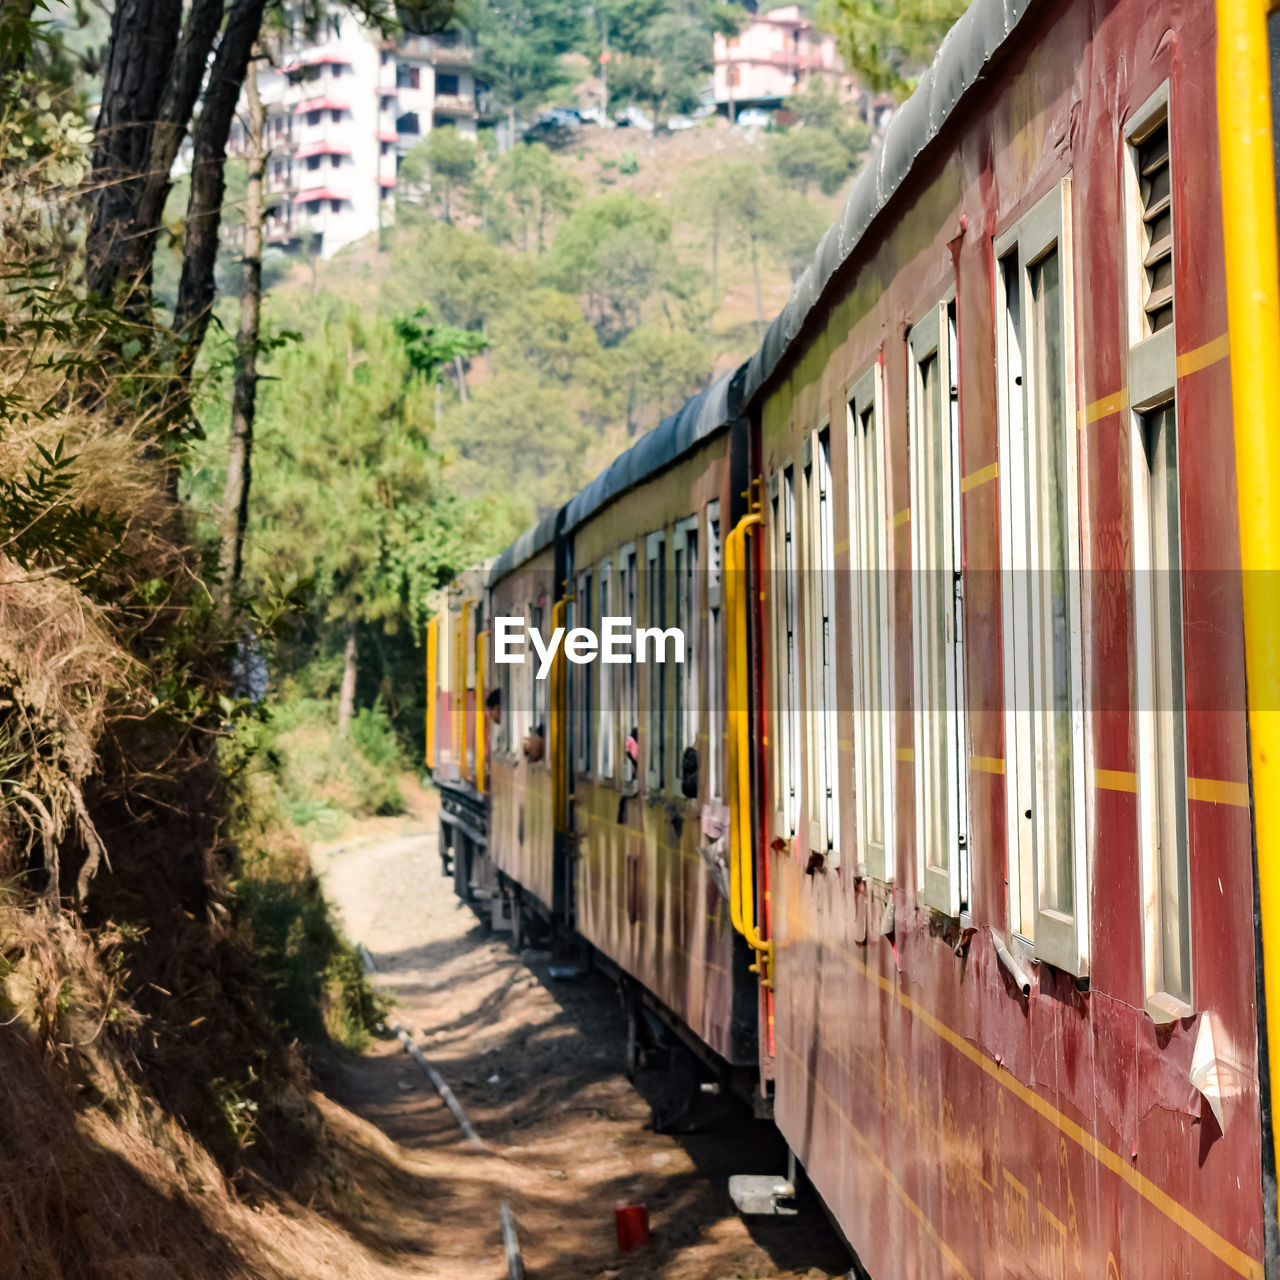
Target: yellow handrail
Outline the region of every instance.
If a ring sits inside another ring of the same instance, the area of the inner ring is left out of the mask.
[[[438,694],[438,674],[437,665],[439,614],[429,620],[426,631],[426,675],[427,693],[426,716],[426,746],[425,761],[428,768],[435,769],[435,751],[436,709]]]
[[[467,649],[468,620],[471,609],[478,601],[470,597],[459,601],[459,617],[455,625],[454,646],[451,654],[452,748],[457,765],[459,778],[465,780],[467,775],[466,730],[466,705]]]
[[[729,678],[730,772],[730,903],[732,923],[761,958],[753,970],[759,972],[763,986],[770,986],[774,944],[758,932],[754,896],[755,861],[751,826],[750,769],[749,665],[747,651],[747,606],[750,594],[745,589],[747,571],[745,549],[748,530],[763,523],[758,509],[754,508],[737,523],[726,542],[725,557],[730,637],[727,672]]]
[[[486,762],[488,727],[487,710],[485,706],[485,678],[487,667],[487,654],[489,634],[487,630],[476,634],[476,665],[477,669],[476,682],[476,790],[483,794],[486,790]]]
[[[734,930],[745,937],[746,933],[741,909],[738,860],[740,837],[739,811],[738,736],[733,714],[736,692],[736,632],[738,612],[737,569],[734,559],[737,544],[731,531],[724,548],[724,576],[725,614],[727,622],[726,655],[726,686],[729,726],[727,749],[727,783],[729,807],[729,899],[731,922]]]
[[[1264,0],[1218,0],[1217,84],[1226,277],[1251,758],[1251,774],[1271,1099],[1280,1098],[1280,624],[1280,349],[1280,256],[1277,239],[1268,31],[1269,4]]]

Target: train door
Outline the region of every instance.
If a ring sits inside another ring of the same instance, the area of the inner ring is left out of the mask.
[[[967,735],[964,692],[963,615],[964,592],[955,301],[940,303],[912,328],[908,338],[913,629],[915,806],[918,891],[924,905],[954,917],[969,905],[968,848]]]

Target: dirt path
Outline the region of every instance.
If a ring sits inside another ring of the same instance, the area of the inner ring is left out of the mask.
[[[565,983],[550,979],[545,953],[514,954],[505,937],[486,932],[473,911],[458,903],[440,869],[435,833],[395,835],[322,853],[316,858],[324,883],[351,936],[369,946],[378,967],[378,986],[396,1001],[397,1014],[455,1091],[490,1151],[477,1152],[466,1144],[454,1119],[413,1063],[394,1040],[342,1068],[334,1093],[429,1170],[432,1193],[419,1221],[398,1222],[394,1247],[408,1274],[442,1280],[486,1280],[505,1276],[499,1221],[500,1199],[513,1205],[529,1280],[749,1280],[818,1280],[844,1274],[848,1260],[816,1203],[802,1203],[798,1218],[742,1220],[734,1211],[725,1189],[730,1172],[778,1172],[782,1156],[770,1127],[735,1115],[717,1131],[676,1137],[652,1132],[648,1104],[623,1073],[623,1019],[612,985],[600,975]],[[622,1201],[648,1203],[654,1236],[647,1248],[626,1255],[617,1251],[613,1207]]]

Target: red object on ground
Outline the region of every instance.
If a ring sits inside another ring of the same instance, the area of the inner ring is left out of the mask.
[[[632,1251],[646,1244],[649,1238],[649,1218],[647,1204],[630,1205],[618,1204],[615,1208],[615,1220],[619,1250],[625,1252]]]

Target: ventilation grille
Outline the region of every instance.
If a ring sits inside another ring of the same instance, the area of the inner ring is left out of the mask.
[[[1171,183],[1168,123],[1166,118],[1136,147],[1139,187],[1143,222],[1144,310],[1148,333],[1154,333],[1172,324],[1174,295],[1173,281]]]

